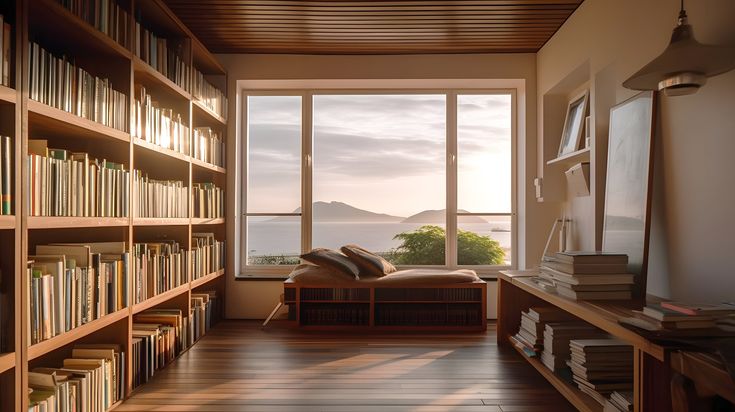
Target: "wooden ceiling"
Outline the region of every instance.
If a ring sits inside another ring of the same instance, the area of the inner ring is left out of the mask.
[[[536,52],[552,36],[583,0],[378,0],[349,1],[331,0],[164,0],[168,5],[207,47],[217,53],[361,54],[470,53]]]

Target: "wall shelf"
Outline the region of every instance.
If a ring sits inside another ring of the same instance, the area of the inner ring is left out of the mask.
[[[136,137],[137,138],[133,138],[133,142],[136,147],[140,147],[159,154],[164,155],[177,160],[184,162],[190,162],[190,157],[182,153],[177,152],[173,150],[159,146]]]
[[[161,293],[142,302],[135,304],[132,309],[132,314],[136,314],[179,296],[184,293],[187,293],[189,289],[189,283],[185,283],[168,291]]]
[[[227,122],[224,118],[216,114],[197,100],[195,97],[192,101],[194,109],[194,114],[201,113],[205,115],[208,119],[213,120],[218,123],[222,126],[226,126]]]
[[[50,229],[73,228],[113,227],[128,226],[130,219],[126,217],[118,218],[92,217],[67,217],[45,216],[28,216],[28,229]]]
[[[0,373],[3,373],[15,367],[15,360],[16,356],[15,352],[8,352],[0,354]]]
[[[165,89],[170,93],[177,95],[177,96],[186,100],[191,100],[191,94],[144,61],[135,55],[133,58],[133,65],[136,81],[140,81],[153,83]]]
[[[0,215],[0,230],[15,229],[16,227],[16,217],[13,215]]]
[[[222,174],[226,174],[226,169],[222,167],[214,165],[192,157],[191,160],[192,165],[198,168]]]
[[[191,224],[194,225],[217,225],[226,223],[224,218],[192,218],[191,220]]]
[[[71,113],[49,106],[31,99],[28,99],[29,124],[35,127],[40,126],[44,131],[49,130],[66,132],[80,137],[96,139],[102,138],[116,140],[123,143],[130,143],[130,134],[81,117]]]
[[[219,270],[219,271],[211,273],[207,275],[200,278],[196,279],[191,282],[191,288],[193,289],[209,282],[220,277],[224,274],[224,270]]]
[[[577,163],[588,162],[590,161],[590,148],[588,147],[563,155],[551,160],[547,161],[547,166],[558,166],[562,168],[567,168]]]
[[[189,218],[151,218],[139,217],[133,219],[133,226],[176,226],[189,225]]]
[[[12,104],[16,103],[17,97],[17,91],[14,89],[6,86],[0,85],[0,101],[7,103],[12,103]]]

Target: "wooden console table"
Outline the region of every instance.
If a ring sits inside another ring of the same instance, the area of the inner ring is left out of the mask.
[[[499,345],[516,348],[523,357],[533,366],[564,396],[580,411],[599,412],[604,408],[587,395],[583,393],[573,384],[559,377],[547,368],[537,359],[528,357],[515,347],[508,339],[518,331],[521,319],[521,312],[533,306],[555,306],[587,322],[632,345],[634,349],[634,411],[639,412],[660,411],[667,412],[672,410],[670,383],[671,379],[669,351],[619,324],[618,319],[632,316],[632,310],[641,309],[628,302],[603,302],[575,301],[541,289],[530,279],[534,276],[538,275],[538,271],[502,271],[498,279],[498,304],[497,337]]]

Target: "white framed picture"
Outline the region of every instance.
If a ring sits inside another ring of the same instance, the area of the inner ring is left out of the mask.
[[[568,105],[559,149],[558,156],[562,156],[576,151],[579,147],[581,138],[584,131],[584,120],[587,114],[589,90],[585,91],[571,100]]]

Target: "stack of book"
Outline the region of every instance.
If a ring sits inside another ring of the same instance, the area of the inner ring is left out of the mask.
[[[603,410],[605,412],[633,412],[633,400],[634,395],[632,391],[614,391],[606,401]]]
[[[30,57],[30,98],[36,101],[125,132],[128,128],[128,110],[127,95],[114,89],[112,84],[109,80],[93,76],[81,68],[76,66],[72,60],[65,56],[58,57],[47,51],[35,43],[31,43],[29,51]]]
[[[155,371],[172,361],[180,352],[177,348],[181,338],[182,328],[176,325],[181,325],[185,322],[181,317],[181,310],[176,309],[172,310],[158,309],[153,313],[134,317],[132,328],[132,354],[133,366],[132,375],[134,388],[146,382],[154,375]]]
[[[180,246],[178,242],[172,240],[167,241],[148,243],[134,243],[133,256],[133,302],[138,303],[179,286],[188,281],[189,253]]]
[[[129,13],[112,0],[56,0],[65,8],[111,38],[124,47],[128,48],[132,37],[129,31]]]
[[[205,334],[219,319],[221,311],[220,303],[216,291],[203,291],[201,292],[192,292],[191,297],[191,309],[190,316],[191,322],[190,329],[191,333],[189,336],[191,345]]]
[[[5,20],[4,16],[0,14],[0,83],[4,86],[11,87],[13,79],[12,72],[14,66],[13,59],[14,54],[12,36],[12,26],[7,22]]]
[[[194,183],[192,190],[193,217],[198,218],[221,218],[225,216],[225,211],[224,190],[218,187],[213,183]]]
[[[735,314],[735,305],[729,304],[692,304],[681,302],[663,302],[649,304],[640,311],[634,311],[635,317],[622,320],[622,322],[653,331],[666,330],[698,330],[715,328],[721,320]]]
[[[547,307],[531,307],[526,311],[521,313],[521,324],[518,333],[511,338],[516,346],[524,351],[528,356],[535,357],[539,355],[543,349],[545,325],[550,322],[569,321],[575,318],[567,312],[553,306]]]
[[[37,343],[73,329],[93,320],[127,307],[128,293],[127,269],[129,254],[125,249],[125,242],[97,242],[99,243],[37,245],[35,255],[31,255],[28,262],[30,323],[29,332],[30,343]]]
[[[566,322],[557,322],[547,323],[544,330],[543,351],[540,358],[543,364],[549,369],[557,373],[564,374],[568,373],[568,367],[567,362],[570,358],[570,347],[569,342],[573,339],[588,339],[600,337],[605,335],[605,333],[591,325],[580,321],[568,321]]]
[[[29,193],[29,215],[35,216],[115,217],[129,217],[130,172],[124,169],[124,165],[106,160],[91,159],[87,153],[76,153],[61,149],[48,149],[46,140],[33,139],[28,142],[28,168],[30,184]]]
[[[184,90],[189,91],[191,74],[191,68],[186,64],[181,56],[183,55],[183,44],[179,42],[175,44],[167,39],[159,36],[146,29],[138,20],[135,24],[135,40],[134,51],[135,55],[155,69]]]
[[[188,205],[188,187],[184,186],[184,182],[171,180],[158,180],[152,179],[138,170],[133,170],[133,180],[136,193],[135,197],[136,201],[133,206],[135,217],[176,218],[189,218]]]
[[[634,282],[634,275],[627,272],[627,255],[598,252],[559,252],[552,256],[545,256],[540,267],[541,278],[553,282],[559,295],[578,300],[627,300],[631,298],[631,289]]]
[[[225,144],[220,134],[209,127],[196,127],[193,131],[193,141],[191,155],[195,158],[216,166],[224,167],[225,159]]]
[[[193,75],[192,79],[193,83],[192,88],[192,93],[194,97],[198,102],[218,116],[226,120],[227,118],[227,99],[224,93],[207,81],[202,73],[195,69],[193,69]]]
[[[188,119],[186,119],[180,114],[175,112],[171,109],[160,107],[159,103],[153,101],[152,96],[146,92],[145,88],[141,87],[133,108],[134,125],[133,136],[145,141],[170,150],[185,154],[189,154],[189,136]]]
[[[13,165],[12,154],[14,149],[13,146],[13,140],[7,136],[0,136],[0,215],[11,215],[13,212],[12,203],[13,205],[13,194],[12,187],[14,166]]]
[[[606,403],[606,396],[615,391],[631,391],[633,387],[633,350],[632,346],[620,340],[612,338],[604,338],[602,339],[574,339],[570,341],[571,358],[568,364],[572,370],[573,380],[581,391],[589,395],[601,405]]]
[[[126,384],[125,353],[118,344],[76,344],[72,350],[71,358],[64,359],[61,367],[38,367],[28,372],[29,398],[29,411],[78,411],[103,412],[111,408],[114,403],[124,398]]]
[[[192,248],[191,252],[192,270],[192,280],[197,279],[225,268],[225,242],[216,240],[214,233],[192,233]]]

